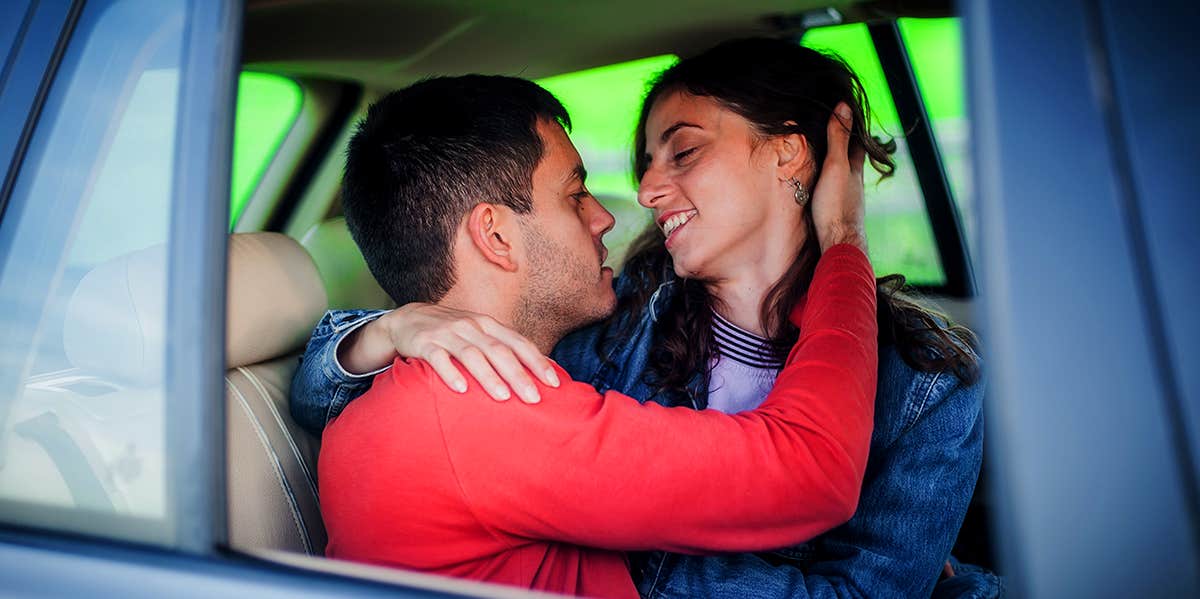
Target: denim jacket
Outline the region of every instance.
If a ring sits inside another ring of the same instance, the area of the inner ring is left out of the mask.
[[[632,555],[631,571],[642,597],[901,597],[995,597],[1001,593],[1000,579],[985,570],[957,565],[959,575],[934,586],[953,545],[973,493],[982,458],[982,383],[963,385],[952,372],[924,373],[907,366],[894,347],[881,347],[874,427],[864,484],[856,514],[845,524],[800,546],[766,553],[693,556],[656,552]],[[599,324],[584,328],[562,339],[551,355],[576,381],[589,382],[602,392],[613,388],[641,401],[703,409],[707,402],[704,376],[696,375],[686,394],[656,391],[643,380],[659,315],[672,304],[676,281],[670,279],[656,290],[644,315],[618,314],[618,323],[628,335],[598,354]],[[327,313],[315,329],[293,382],[290,411],[300,424],[316,434],[352,400],[367,389],[375,373],[355,377],[341,368],[336,361],[337,344],[351,331],[381,315],[383,311],[340,311]],[[637,283],[621,276],[616,283],[619,296],[629,293]]]

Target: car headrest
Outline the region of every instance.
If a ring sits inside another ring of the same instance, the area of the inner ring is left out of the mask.
[[[244,233],[230,235],[227,314],[226,362],[229,369],[279,357],[304,345],[327,306],[326,292],[312,258],[295,240],[278,233]]]
[[[69,361],[78,368],[141,386],[157,385],[162,376],[165,343],[166,275],[166,247],[161,243],[102,263],[83,277],[67,305],[64,327],[64,348]],[[326,295],[314,263],[303,248],[293,240],[279,233],[242,233],[229,236],[226,336],[226,366],[232,368],[279,357],[302,346],[326,307]]]
[[[316,263],[327,292],[330,309],[373,308],[384,309],[394,307],[392,300],[373,277],[360,251],[350,235],[344,217],[338,217],[315,224],[299,241],[308,251]]]

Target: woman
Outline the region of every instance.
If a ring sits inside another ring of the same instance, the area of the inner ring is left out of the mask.
[[[785,317],[793,305],[802,301],[819,255],[809,202],[826,150],[825,126],[836,106],[844,102],[852,108],[851,153],[863,152],[883,177],[892,174],[892,147],[869,136],[869,108],[859,80],[841,61],[785,41],[752,39],[728,42],[674,65],[660,76],[647,94],[638,124],[634,160],[639,203],[653,211],[656,225],[635,242],[617,285],[619,308],[609,320],[575,333],[557,345],[553,356],[575,379],[666,405],[737,412],[755,407],[764,398],[797,332]],[[631,567],[643,596],[929,596],[938,581],[971,497],[981,459],[982,432],[980,367],[972,334],[902,296],[902,276],[879,280],[880,366],[875,431],[859,509],[850,522],[802,546],[769,554],[699,557],[657,553],[636,558]],[[527,401],[537,400],[521,363],[540,374],[548,366],[527,341],[493,322],[429,307],[407,306],[378,321],[401,354],[421,357],[444,350],[458,358],[500,400],[508,396],[500,375]],[[345,371],[368,372],[386,362],[359,355],[356,342],[340,344],[364,320],[359,313],[343,313],[317,329],[293,388],[293,410],[298,416],[315,410],[330,418],[370,383]],[[993,577],[978,574],[949,582],[986,591],[995,591]],[[455,387],[458,372],[447,372],[447,383]]]

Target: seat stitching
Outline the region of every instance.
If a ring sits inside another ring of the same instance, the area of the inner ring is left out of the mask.
[[[291,516],[304,544],[306,552],[311,555],[315,554],[308,534],[300,519],[300,511],[297,502],[284,474],[282,466],[275,451],[270,445],[267,435],[258,422],[244,396],[228,377],[225,377],[227,386],[232,390],[249,419],[264,449],[272,461],[277,481],[289,502],[291,509]]]
[[[304,474],[310,490],[319,502],[319,495],[315,478],[302,457],[294,439],[273,402],[257,375],[243,367],[237,367],[238,371],[243,373],[260,394],[272,415],[286,438],[293,453]]]

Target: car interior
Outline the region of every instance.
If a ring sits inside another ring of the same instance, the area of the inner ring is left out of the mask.
[[[484,72],[545,80],[551,91],[572,89],[568,75],[621,76],[623,66],[696,53],[722,40],[752,35],[793,37],[824,28],[892,24],[898,19],[952,21],[953,3],[936,1],[764,0],[695,0],[682,11],[676,3],[450,0],[247,0],[242,47],[242,96],[254,92],[252,77],[270,77],[290,87],[283,97],[262,97],[237,119],[267,119],[270,112],[290,116],[252,142],[262,147],[241,174],[235,162],[228,253],[225,392],[228,543],[236,553],[310,568],[475,593],[479,589],[430,578],[321,560],[326,538],[320,515],[315,463],[321,441],[292,422],[287,394],[300,352],[314,325],[327,309],[388,308],[394,305],[371,276],[346,227],[338,200],[343,150],[357,120],[375,98],[429,76]],[[43,504],[72,505],[139,518],[163,511],[162,462],[153,450],[164,442],[160,436],[126,443],[108,443],[99,431],[116,415],[102,413],[105,405],[150,422],[162,418],[160,354],[142,349],[162,343],[163,280],[147,274],[165,269],[165,245],[159,243],[111,258],[82,273],[62,293],[61,360],[31,377],[4,424],[8,462],[21,467],[0,469],[0,486],[21,488],[27,499]],[[917,217],[929,231],[919,236],[929,249],[916,251],[872,239],[872,251],[896,252],[900,264],[933,259],[939,276],[910,278],[958,322],[971,326],[974,295],[962,226],[947,234],[930,202],[924,171],[945,171],[956,158],[932,165],[913,148],[906,184],[916,191]],[[594,149],[585,135],[587,111],[575,115],[575,136],[590,170],[612,173],[595,193],[616,216],[619,228],[607,237],[615,267],[624,247],[646,222],[625,169],[627,147]],[[955,554],[962,559],[994,568],[987,526],[984,472]],[[878,189],[875,205],[884,216],[904,212],[886,196],[896,186]],[[956,237],[966,268],[952,269],[942,237]],[[633,90],[624,101],[635,107],[645,76],[633,75],[622,89]],[[618,143],[627,143],[634,124],[618,114]],[[236,135],[255,136],[255,122],[238,121]],[[954,223],[965,206],[949,207]],[[905,132],[911,127],[901,114],[898,123]],[[113,354],[132,357],[114,362]]]

